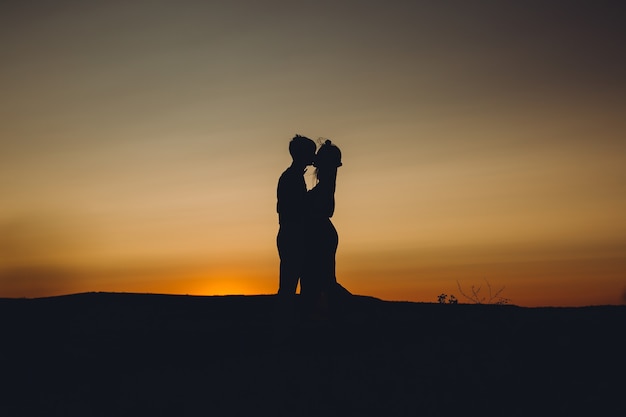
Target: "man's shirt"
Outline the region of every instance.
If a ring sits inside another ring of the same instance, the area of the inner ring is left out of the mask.
[[[279,215],[279,222],[281,225],[290,224],[300,224],[305,222],[306,216],[306,197],[307,189],[303,174],[304,170],[295,169],[292,167],[288,167],[279,178],[277,190],[277,211]]]

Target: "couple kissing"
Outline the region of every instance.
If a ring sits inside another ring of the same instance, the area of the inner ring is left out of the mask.
[[[277,240],[280,263],[278,296],[284,298],[295,297],[297,286],[300,281],[300,297],[304,308],[307,313],[327,316],[340,299],[351,294],[337,283],[335,271],[336,262],[335,257],[338,245],[338,234],[331,220],[334,213],[337,170],[342,165],[340,149],[329,140],[325,140],[317,151],[315,142],[307,137],[296,135],[290,140],[289,147],[292,163],[280,176],[277,189],[277,209],[279,220],[279,229]],[[316,185],[308,191],[304,178],[306,167],[311,165],[315,167]]]

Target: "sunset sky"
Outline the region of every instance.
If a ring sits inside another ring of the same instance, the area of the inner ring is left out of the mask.
[[[0,297],[35,297],[93,291],[140,292],[211,295],[276,293],[278,281],[276,186],[279,175],[290,163],[287,145],[293,134],[331,138],[343,151],[343,166],[339,169],[334,222],[340,237],[337,264],[337,279],[353,293],[393,300],[436,302],[440,293],[459,295],[457,282],[465,289],[488,282],[514,304],[525,306],[573,306],[626,303],[626,35],[622,2],[520,1],[234,1],[8,1],[0,9]]]

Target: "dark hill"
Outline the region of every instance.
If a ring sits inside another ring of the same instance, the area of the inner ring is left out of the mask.
[[[329,320],[289,319],[274,296],[203,297],[105,293],[92,293],[40,299],[0,299],[1,358],[0,416],[322,416],[626,416],[626,306],[571,308],[528,308],[482,305],[449,305],[391,302],[356,296]]]

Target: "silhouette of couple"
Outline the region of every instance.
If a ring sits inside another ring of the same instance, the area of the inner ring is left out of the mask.
[[[300,280],[300,295],[307,313],[327,315],[340,299],[351,294],[337,283],[335,272],[335,256],[338,244],[338,234],[330,219],[334,212],[337,169],[341,166],[341,150],[327,139],[316,152],[316,143],[305,136],[296,135],[289,143],[289,151],[293,160],[291,164],[280,177],[277,189],[277,210],[279,217],[279,228],[277,243],[280,260],[279,297],[290,298],[295,295]],[[315,166],[316,185],[308,192],[304,178],[306,167],[311,165]]]

